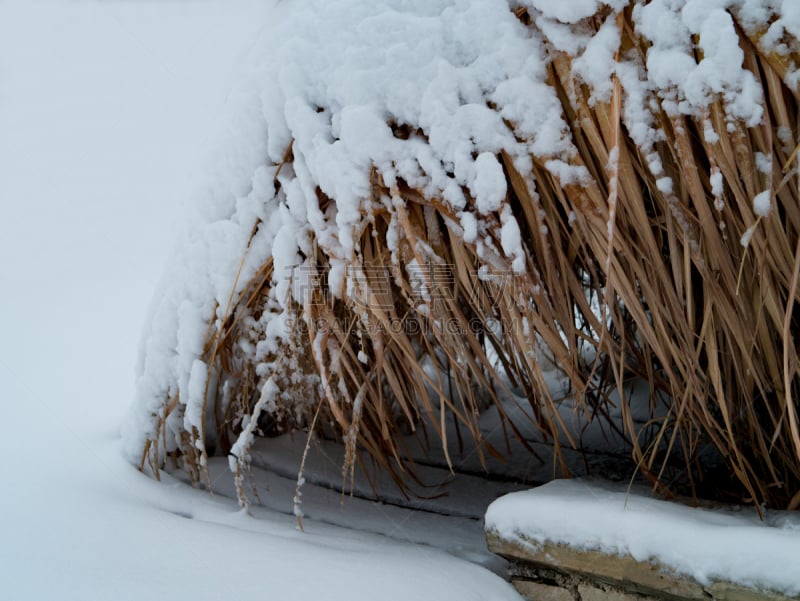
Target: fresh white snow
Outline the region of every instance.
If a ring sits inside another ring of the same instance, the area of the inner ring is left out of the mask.
[[[705,584],[713,580],[725,580],[749,586],[769,589],[792,595],[800,594],[800,517],[793,513],[769,511],[762,522],[752,508],[743,508],[739,511],[695,508],[657,499],[638,488],[629,493],[624,486],[577,480],[557,480],[538,488],[506,495],[491,504],[486,515],[486,528],[497,531],[501,536],[526,541],[532,544],[548,542],[632,557],[640,561],[656,561],[664,567],[686,574]]]
[[[4,0],[0,2],[0,305],[4,323],[0,354],[0,455],[3,467],[0,495],[0,597],[7,600],[216,599],[519,599],[510,586],[484,568],[426,546],[306,519],[304,534],[298,531],[290,508],[253,508],[254,518],[240,512],[236,500],[196,490],[165,475],[160,483],[136,471],[122,456],[118,429],[133,395],[133,366],[146,308],[174,238],[181,204],[206,171],[203,159],[218,132],[233,66],[269,19],[274,3],[262,0],[122,1],[39,2]],[[403,533],[408,516],[375,510],[363,529]],[[187,331],[180,342],[190,350],[196,343]],[[309,513],[320,513],[312,495]]]
[[[771,190],[766,190],[756,195],[753,201],[753,209],[755,214],[760,217],[766,217],[769,215],[771,208]]]

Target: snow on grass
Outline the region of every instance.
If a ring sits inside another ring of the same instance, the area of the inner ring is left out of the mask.
[[[723,99],[728,119],[756,126],[763,117],[763,93],[753,74],[743,66],[745,57],[731,12],[741,12],[748,27],[758,28],[757,13],[777,18],[782,28],[761,40],[771,49],[795,23],[795,10],[768,0],[658,0],[633,6],[635,28],[648,46],[644,65],[638,53],[621,52],[619,26],[615,16],[628,2],[591,0],[561,2],[523,1],[536,28],[523,26],[507,0],[342,0],[306,0],[278,4],[273,27],[260,36],[239,72],[214,159],[197,185],[192,213],[156,293],[142,347],[137,394],[124,435],[130,460],[137,462],[165,412],[165,398],[185,403],[167,417],[163,454],[179,447],[183,410],[196,417],[200,400],[188,390],[190,372],[200,354],[197,345],[174,344],[176,331],[193,341],[226,318],[229,300],[271,256],[274,270],[271,305],[252,327],[264,338],[247,360],[269,372],[278,344],[288,333],[285,323],[291,270],[313,254],[312,240],[333,264],[334,294],[353,289],[346,267],[356,255],[354,242],[372,214],[402,206],[402,198],[373,198],[373,178],[377,173],[390,191],[399,180],[444,203],[458,219],[463,239],[475,243],[478,257],[491,257],[494,244],[486,232],[490,212],[502,223],[500,248],[514,271],[522,274],[526,267],[521,231],[507,202],[505,176],[494,155],[503,149],[522,173],[529,170],[534,155],[563,186],[587,180],[588,170],[569,163],[576,154],[555,88],[549,85],[547,64],[556,49],[573,54],[575,74],[591,88],[593,102],[610,99],[614,73],[624,88],[623,120],[656,175],[664,174],[655,146],[665,135],[654,127],[653,103],[660,102],[671,117],[706,118],[713,101]],[[580,22],[600,9],[610,13],[597,33]],[[661,193],[672,193],[673,181],[665,175],[656,182]],[[395,250],[398,231],[390,227],[386,245]],[[317,190],[336,202],[321,208]],[[704,133],[710,139],[719,135],[709,126]],[[291,149],[291,163],[280,168]],[[769,210],[762,201],[754,210]],[[703,50],[699,62],[693,47]]]
[[[628,494],[624,487],[573,480],[557,480],[536,489],[506,495],[491,504],[486,515],[486,528],[509,538],[521,537],[535,543],[560,543],[581,549],[597,550],[613,554],[628,555],[639,561],[654,561],[692,577],[704,584],[714,580],[725,580],[749,586],[769,589],[792,595],[800,594],[800,517],[789,512],[769,512],[763,522],[750,507],[740,511],[700,509],[655,499],[640,490]]]
[[[400,198],[370,201],[370,173],[373,165],[389,187],[401,179],[452,205],[466,232],[485,251],[482,213],[500,211],[503,224],[502,249],[518,272],[526,269],[519,228],[507,205],[505,176],[494,154],[503,149],[523,164],[532,154],[574,156],[555,90],[544,83],[547,75],[543,43],[520,24],[505,0],[417,0],[399,5],[388,0],[350,0],[340,3],[311,0],[279,5],[275,14],[280,24],[261,36],[240,72],[213,164],[195,198],[194,214],[167,269],[149,317],[139,368],[137,395],[124,435],[130,459],[138,462],[147,439],[154,439],[154,417],[163,413],[163,400],[177,394],[181,403],[187,402],[189,373],[199,353],[174,345],[174,331],[206,333],[209,318],[224,319],[233,284],[245,285],[259,266],[272,256],[275,281],[271,296],[277,311],[264,311],[257,326],[268,338],[252,359],[266,363],[284,329],[273,327],[289,289],[289,272],[311,253],[312,236],[334,262],[348,263],[352,258],[354,240],[366,214]],[[179,411],[172,412],[166,420],[166,452],[178,447]],[[293,163],[279,173],[280,191],[264,183],[274,178],[291,144]],[[324,211],[320,208],[317,187],[337,203]],[[389,123],[412,128],[407,140],[394,134]],[[467,207],[466,188],[477,196],[477,207]],[[247,248],[247,257],[239,276],[238,265]],[[518,137],[505,122],[517,123]],[[253,227],[262,222],[248,248]],[[348,289],[354,282],[341,282],[340,289]]]
[[[766,190],[756,195],[753,201],[753,209],[755,214],[760,217],[768,217],[771,209],[771,190]]]
[[[260,0],[213,0],[141,2],[36,2],[9,0],[0,3],[0,302],[4,323],[0,360],[0,392],[2,484],[0,495],[0,597],[10,600],[243,599],[519,599],[509,586],[489,571],[431,548],[305,520],[306,534],[296,531],[294,517],[264,509],[254,518],[241,514],[235,501],[196,490],[167,476],[159,483],[138,472],[122,456],[116,429],[133,394],[133,369],[143,316],[166,252],[173,244],[180,203],[203,172],[202,156],[218,123],[233,64],[268,20],[273,3]],[[192,332],[183,332],[180,344],[193,349]]]

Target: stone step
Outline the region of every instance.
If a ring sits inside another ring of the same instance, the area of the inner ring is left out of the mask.
[[[704,585],[689,577],[666,569],[654,563],[638,561],[632,557],[612,555],[596,551],[579,550],[565,545],[530,541],[519,535],[512,540],[504,538],[491,529],[487,534],[488,549],[509,561],[509,572],[512,582],[523,597],[532,601],[790,601],[798,599],[771,592],[755,590],[738,584],[719,581]]]

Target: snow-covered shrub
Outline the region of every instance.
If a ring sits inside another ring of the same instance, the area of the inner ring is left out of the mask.
[[[184,465],[200,481],[208,453],[227,454],[240,479],[247,469],[249,446],[258,431],[305,428],[319,409],[319,425],[347,442],[349,468],[360,448],[401,479],[405,461],[399,433],[425,422],[441,436],[451,414],[471,433],[479,453],[498,453],[481,439],[476,416],[510,384],[524,391],[539,429],[549,437],[565,436],[537,358],[541,343],[568,377],[585,412],[603,418],[610,388],[636,373],[670,401],[657,439],[641,446],[627,402],[621,411],[639,468],[657,483],[668,455],[681,452],[690,474],[701,443],[711,443],[726,455],[732,476],[751,500],[785,506],[800,488],[800,439],[796,406],[800,385],[798,285],[800,266],[800,202],[797,171],[800,9],[792,0],[574,0],[566,3],[540,0],[306,0],[279,4],[279,19],[253,48],[231,99],[220,151],[209,168],[153,304],[142,344],[136,400],[124,430],[130,457],[155,472],[169,462]]]

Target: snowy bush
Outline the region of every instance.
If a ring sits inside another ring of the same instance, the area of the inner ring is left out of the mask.
[[[785,506],[800,489],[800,437],[796,407],[800,381],[797,351],[800,218],[797,169],[800,10],[789,0],[584,0],[571,2],[484,0],[308,0],[279,7],[280,20],[260,38],[241,70],[220,140],[154,300],[142,341],[136,396],[124,433],[130,458],[155,472],[169,464],[182,466],[201,481],[209,453],[228,454],[241,486],[253,437],[262,432],[306,428],[319,410],[319,428],[346,441],[349,470],[358,451],[367,452],[400,481],[406,460],[398,442],[402,428],[426,426],[442,436],[449,415],[467,428],[479,453],[498,453],[481,439],[476,416],[513,384],[530,400],[530,415],[545,436],[566,437],[538,360],[542,345],[571,382],[574,396],[587,415],[608,416],[609,392],[632,374],[647,379],[670,406],[654,441],[642,444],[624,398],[621,416],[639,469],[657,483],[670,456],[681,455],[691,476],[700,447],[710,443],[726,456],[732,480],[750,500]]]

